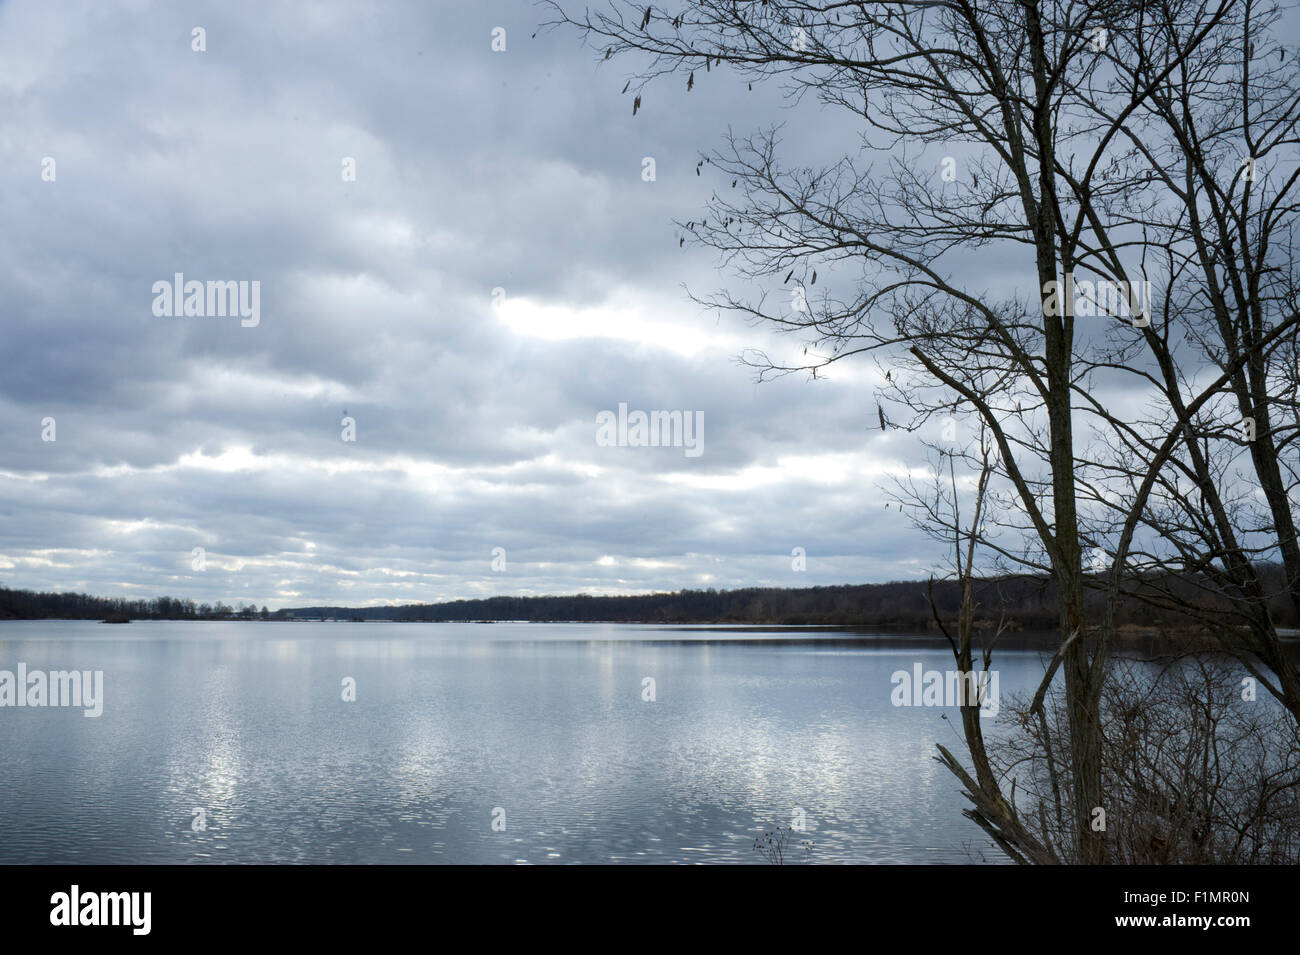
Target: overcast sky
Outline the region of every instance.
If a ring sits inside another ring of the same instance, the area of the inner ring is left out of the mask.
[[[845,119],[810,102],[791,111],[777,89],[752,91],[725,70],[651,88],[637,117],[622,90],[633,62],[599,63],[571,31],[533,33],[543,12],[528,2],[419,3],[55,2],[0,1],[0,277],[4,292],[0,394],[0,584],[143,597],[161,594],[271,605],[404,603],[478,596],[861,582],[924,577],[937,555],[877,487],[925,458],[912,438],[876,427],[875,365],[837,366],[828,382],[793,377],[761,385],[734,359],[744,347],[798,347],[691,303],[685,291],[748,290],[703,249],[679,248],[673,219],[695,216],[718,183],[694,167],[730,127],[743,134],[782,120],[793,149],[833,142]],[[619,407],[702,413],[702,454],[677,448],[600,447],[596,416]],[[185,279],[260,282],[260,319],[155,315],[153,284]],[[492,51],[493,28],[505,28],[506,51]],[[806,571],[792,570],[793,548],[806,549]],[[642,179],[643,158],[655,158],[656,180]],[[355,441],[344,440],[343,413],[355,421]],[[194,51],[194,27],[203,27],[206,51]],[[344,179],[344,158],[355,159],[356,181]]]

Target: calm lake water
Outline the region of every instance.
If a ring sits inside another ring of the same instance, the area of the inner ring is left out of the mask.
[[[946,644],[922,638],[872,637],[848,645],[840,632],[820,639],[748,628],[714,630],[615,625],[141,622],[119,627],[68,620],[0,623],[0,670],[103,670],[103,714],[87,719],[81,709],[0,707],[0,863],[443,863],[766,862],[752,846],[758,833],[791,823],[795,807],[804,810],[810,850],[786,861],[910,863],[1001,861],[977,826],[965,820],[955,780],[933,758],[936,741],[960,748],[954,708],[892,706],[891,674],[898,670],[952,668]],[[1043,652],[1007,649],[996,656],[1001,696],[1033,690],[1043,671]],[[356,701],[343,701],[343,679],[355,679]],[[654,680],[654,702],[642,700],[647,676]],[[492,828],[496,809],[504,810],[505,831]],[[207,829],[193,830],[201,808]]]

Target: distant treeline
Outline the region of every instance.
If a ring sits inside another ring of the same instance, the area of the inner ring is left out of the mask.
[[[120,614],[136,619],[332,619],[441,622],[519,620],[537,622],[714,623],[869,626],[922,630],[934,628],[928,585],[924,580],[888,583],[800,588],[750,588],[726,591],[693,590],[630,596],[570,596],[500,597],[429,604],[353,608],[330,606],[285,609],[270,613],[266,607],[196,604],[192,601],[168,597],[135,600],[0,589],[0,619],[76,618],[93,620]],[[1050,629],[1058,625],[1056,587],[1049,579],[1019,577],[978,581],[975,585],[980,617],[992,625],[1004,616],[1015,628],[1029,630]],[[1117,613],[1116,624],[1149,627],[1188,626],[1216,606],[1216,599],[1193,581],[1164,581],[1164,586],[1182,595],[1180,609],[1162,609],[1133,598],[1124,602]],[[956,615],[960,593],[955,581],[935,582],[933,598],[941,616],[948,620]],[[1278,600],[1271,608],[1278,626],[1293,627],[1297,622],[1287,600]],[[1265,580],[1280,584],[1280,567],[1263,567]],[[1101,594],[1094,594],[1095,610],[1100,608]]]
[[[808,588],[749,588],[734,590],[688,590],[632,596],[588,596],[497,597],[430,604],[359,608],[329,607],[296,608],[291,612],[298,617],[437,622],[495,620],[649,623],[737,623],[803,625],[860,625],[919,630],[934,629],[929,586],[925,580],[874,584],[828,586]],[[1018,630],[1045,630],[1059,626],[1057,592],[1054,583],[1046,578],[1017,578],[976,581],[975,588],[979,617],[994,625],[1004,616]],[[1124,602],[1116,616],[1116,624],[1149,627],[1194,625],[1203,611],[1214,608],[1216,600],[1195,584],[1165,581],[1164,585],[1182,593],[1182,610],[1163,609],[1133,598]],[[956,581],[936,581],[933,587],[934,604],[945,621],[956,617],[961,593]],[[1288,600],[1279,598],[1271,608],[1279,626],[1296,625]],[[1093,594],[1094,609],[1101,609],[1101,594]],[[1279,576],[1280,570],[1266,568],[1266,576]]]
[[[0,619],[98,619],[114,616],[124,616],[134,619],[267,619],[273,616],[265,605],[259,609],[255,604],[237,605],[197,603],[192,600],[164,596],[148,599],[100,597],[77,593],[48,593],[0,588]]]

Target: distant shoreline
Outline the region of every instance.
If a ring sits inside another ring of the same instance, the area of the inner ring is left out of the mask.
[[[263,603],[202,603],[168,596],[145,599],[99,597],[75,593],[44,593],[0,587],[0,620],[58,619],[280,622],[297,620],[358,622],[623,624],[648,626],[801,628],[851,632],[885,631],[943,636],[935,614],[953,630],[960,601],[960,589],[955,581],[906,581],[875,584],[851,584],[798,588],[757,587],[732,590],[687,590],[616,596],[570,595],[502,596],[431,603],[353,607],[322,605],[271,610]],[[1206,622],[1217,619],[1221,627],[1232,624],[1231,607],[1218,607],[1191,583],[1185,597],[1175,584],[1162,580],[1162,600],[1124,598],[1114,612],[1117,642],[1177,639],[1184,646],[1210,640]],[[1058,601],[1053,581],[1044,578],[1012,577],[975,581],[976,629],[979,636],[1054,633],[1059,627]],[[1270,601],[1269,610],[1279,630],[1294,634],[1300,622],[1289,618],[1287,601]],[[1089,595],[1085,617],[1099,622],[1105,613],[1104,595],[1098,590]],[[1263,580],[1275,575],[1270,564],[1260,569]]]

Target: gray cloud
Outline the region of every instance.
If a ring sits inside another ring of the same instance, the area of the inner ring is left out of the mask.
[[[733,359],[743,346],[796,347],[733,319],[704,313],[683,292],[733,284],[706,252],[679,248],[672,219],[694,216],[717,183],[694,172],[698,152],[716,147],[722,134],[789,120],[797,153],[831,140],[837,116],[785,110],[776,91],[749,91],[732,76],[711,76],[690,94],[656,86],[634,120],[619,68],[600,63],[568,33],[534,33],[538,10],[526,4],[203,4],[0,4],[0,155],[7,226],[0,241],[6,373],[1,379],[0,579],[6,586],[295,604],[433,600],[494,593],[613,592],[710,586],[801,585],[915,577],[933,563],[934,547],[884,504],[876,485],[924,459],[914,439],[874,429],[876,370],[867,362],[816,383],[788,379],[760,386]],[[596,414],[619,405],[703,413],[705,454],[689,459],[677,448],[601,448],[595,442]],[[151,285],[181,271],[189,278],[261,282],[261,324],[243,329],[236,318],[155,317]],[[492,27],[507,27],[507,52],[490,51]],[[190,50],[191,27],[207,29],[207,52]],[[356,420],[357,441],[341,440],[343,410]],[[490,571],[492,547],[506,549],[507,572]],[[794,546],[808,552],[806,573],[790,570]],[[642,157],[656,158],[657,181],[641,180]],[[41,441],[43,418],[57,419],[57,441]],[[57,181],[40,179],[44,156],[57,160]],[[343,157],[356,159],[357,181],[341,181]],[[206,549],[207,570],[192,569],[192,548]]]

